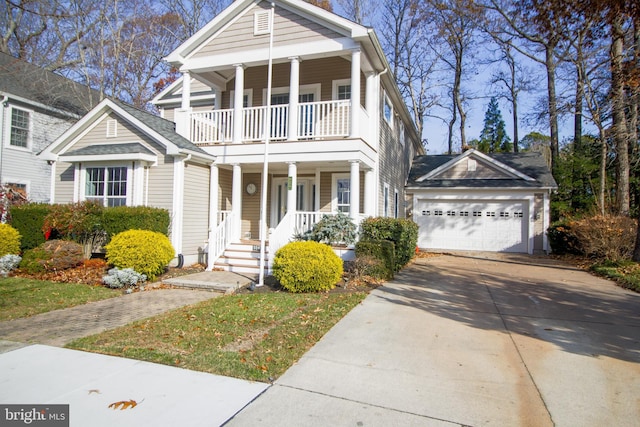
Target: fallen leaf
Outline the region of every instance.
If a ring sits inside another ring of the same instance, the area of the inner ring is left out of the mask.
[[[115,410],[118,409],[123,410],[131,408],[132,409],[136,407],[137,406],[137,402],[136,401],[131,399],[132,400],[126,401],[121,401],[115,402],[107,406],[110,408]]]

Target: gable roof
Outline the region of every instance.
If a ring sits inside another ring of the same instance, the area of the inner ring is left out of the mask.
[[[5,53],[0,52],[0,95],[6,96],[50,110],[60,113],[64,113],[78,118],[86,113],[100,101],[100,93],[86,86],[42,68],[19,59]]]
[[[556,189],[557,185],[543,156],[539,153],[528,152],[522,153],[494,153],[486,154],[471,149],[462,154],[456,155],[432,155],[418,156],[414,160],[407,183],[407,188],[535,188]],[[490,175],[475,174],[471,173],[464,176],[453,176],[447,172],[452,171],[455,166],[460,164],[464,159],[476,160],[479,168],[483,167],[492,170]]]
[[[47,160],[56,160],[61,150],[94,124],[97,120],[109,111],[113,111],[150,138],[165,146],[169,155],[193,155],[208,161],[212,161],[216,158],[209,154],[176,132],[174,123],[170,121],[122,102],[110,98],[105,99],[43,151],[40,155]],[[95,155],[108,154],[114,154],[114,146],[123,144],[107,144],[96,148]],[[106,151],[108,146],[112,146],[109,153]]]

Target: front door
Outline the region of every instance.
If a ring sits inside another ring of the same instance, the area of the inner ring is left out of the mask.
[[[272,196],[272,222],[271,227],[275,228],[285,215],[287,211],[288,178],[280,178],[278,179],[274,179],[274,184]],[[296,211],[306,211],[314,209],[313,204],[312,193],[313,187],[309,179],[298,179],[297,184]]]

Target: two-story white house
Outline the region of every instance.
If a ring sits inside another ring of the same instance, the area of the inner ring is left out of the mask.
[[[186,262],[196,262],[207,250],[210,269],[215,263],[234,272],[256,267],[256,255],[230,250],[233,244],[249,240],[248,253],[260,237],[261,216],[266,218],[270,253],[288,241],[294,234],[308,229],[324,215],[343,211],[356,222],[367,216],[406,217],[405,186],[414,155],[424,154],[420,138],[400,94],[374,31],[300,0],[238,0],[165,58],[183,75],[154,99],[163,119],[106,100],[46,150],[42,155],[55,165],[55,202],[101,198],[110,204],[109,188],[117,188],[119,203],[166,207],[172,214],[171,240]],[[266,170],[266,211],[260,209]],[[170,133],[169,126],[175,124],[175,136],[156,130],[161,128]]]
[[[7,54],[0,52],[0,183],[21,194],[30,201],[39,202],[49,202],[51,191],[51,166],[44,160],[36,156],[39,153],[92,108],[99,100],[99,95],[85,86]]]

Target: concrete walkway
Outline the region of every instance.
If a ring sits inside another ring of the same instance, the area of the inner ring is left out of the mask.
[[[516,255],[461,254],[420,260],[404,270],[392,281],[372,293],[331,330],[269,389],[229,422],[228,426],[551,426],[640,426],[640,295],[620,288],[610,282],[550,259]]]

